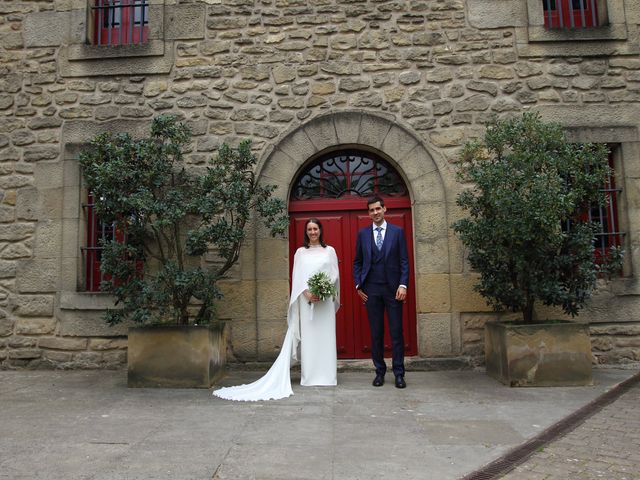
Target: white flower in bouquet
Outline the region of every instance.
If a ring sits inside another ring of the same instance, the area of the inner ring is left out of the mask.
[[[323,301],[329,298],[335,299],[337,295],[336,287],[329,277],[325,272],[318,272],[309,278],[308,285],[310,293]]]

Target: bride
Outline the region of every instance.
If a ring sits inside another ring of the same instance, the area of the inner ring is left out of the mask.
[[[266,374],[255,382],[249,384],[223,388],[213,391],[213,395],[224,399],[242,401],[255,401],[285,398],[293,394],[291,386],[290,371],[291,361],[301,361],[301,386],[331,386],[337,384],[337,365],[335,315],[339,307],[339,298],[321,300],[309,291],[307,283],[310,277],[319,272],[325,272],[336,286],[336,291],[339,292],[339,275],[337,255],[333,247],[326,245],[324,241],[322,224],[318,219],[312,218],[305,223],[304,238],[304,245],[295,252],[292,276],[292,285],[287,318],[288,328],[279,356]]]

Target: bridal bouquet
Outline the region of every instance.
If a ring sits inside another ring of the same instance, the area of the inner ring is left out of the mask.
[[[337,295],[336,287],[329,277],[325,272],[318,272],[309,278],[308,285],[310,293],[314,295],[323,301],[330,297],[335,299]]]

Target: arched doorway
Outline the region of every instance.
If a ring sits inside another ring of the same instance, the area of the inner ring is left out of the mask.
[[[374,194],[383,196],[388,210],[385,219],[405,229],[410,257],[410,265],[414,265],[411,203],[406,185],[395,169],[380,156],[371,151],[351,148],[329,151],[315,158],[305,166],[295,179],[289,200],[290,224],[289,240],[291,269],[295,251],[303,242],[303,230],[305,221],[310,217],[316,217],[323,221],[325,240],[335,248],[339,259],[341,283],[341,306],[337,318],[337,340],[338,358],[370,358],[370,336],[365,307],[359,300],[355,292],[352,276],[352,268],[357,230],[371,223],[366,210],[366,198]],[[405,353],[408,357],[417,353],[415,283],[411,280],[404,310]],[[390,355],[390,340],[387,332],[385,336],[385,351]]]

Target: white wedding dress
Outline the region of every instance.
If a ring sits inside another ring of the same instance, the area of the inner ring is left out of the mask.
[[[297,250],[294,259],[291,294],[287,316],[288,328],[280,353],[274,363],[265,375],[253,383],[214,390],[213,395],[229,400],[244,401],[255,401],[285,398],[293,394],[291,386],[290,369],[292,361],[301,361],[301,386],[328,386],[337,384],[337,362],[335,320],[335,314],[339,307],[339,298],[322,301],[309,304],[303,294],[309,278],[316,273],[322,271],[327,273],[339,292],[339,273],[337,256],[333,247],[312,246],[308,248],[302,247]]]

